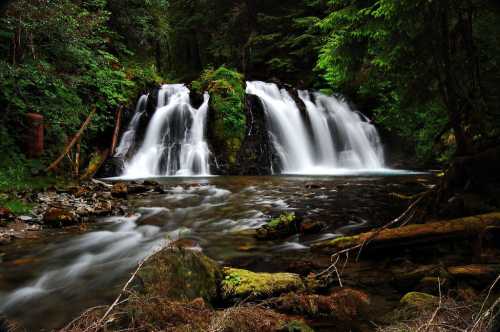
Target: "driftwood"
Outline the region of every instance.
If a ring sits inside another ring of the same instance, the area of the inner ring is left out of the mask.
[[[116,115],[115,122],[115,126],[112,139],[112,142],[110,150],[110,155],[113,155],[115,151],[118,142],[118,138],[121,127],[122,114],[123,110],[123,106],[119,105]]]
[[[92,110],[92,111],[84,122],[79,130],[76,134],[65,147],[63,153],[45,170],[48,172],[53,171],[60,163],[64,158],[67,154],[68,155],[73,146],[79,141],[81,136],[86,129],[90,123],[93,116],[96,112],[96,108],[94,106]]]
[[[371,248],[375,248],[412,245],[420,243],[426,243],[430,241],[437,241],[448,238],[465,237],[477,234],[489,226],[496,226],[500,225],[500,212],[456,219],[447,221],[440,221],[423,224],[417,224],[409,225],[397,228],[390,228],[379,231],[372,231],[353,236],[342,237],[316,244],[311,248],[317,250],[325,250],[337,252],[363,246],[365,243]]]

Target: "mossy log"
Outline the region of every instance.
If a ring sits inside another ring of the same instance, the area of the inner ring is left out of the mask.
[[[407,246],[416,244],[433,242],[449,238],[461,238],[471,236],[479,233],[487,227],[500,225],[500,212],[493,213],[456,219],[447,221],[439,221],[422,224],[409,225],[404,227],[385,229],[378,232],[374,231],[368,232],[353,236],[337,238],[316,244],[312,248],[316,250],[320,250],[339,251],[368,243],[368,248],[376,248],[398,246]]]

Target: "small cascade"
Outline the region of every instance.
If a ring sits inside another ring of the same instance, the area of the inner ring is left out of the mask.
[[[365,116],[358,112],[353,111],[346,102],[332,96],[300,90],[297,94],[305,106],[305,112],[301,112],[299,106],[285,89],[280,90],[276,84],[255,81],[247,83],[247,93],[256,95],[260,98],[264,106],[269,128],[269,134],[275,150],[279,157],[281,164],[281,172],[291,174],[331,174],[340,173],[347,170],[375,170],[384,168],[384,154],[380,138],[376,129]]]
[[[148,95],[142,95],[139,99],[132,120],[131,120],[127,129],[122,136],[121,140],[116,150],[114,157],[121,158],[125,158],[133,145],[134,145],[137,131],[141,118],[144,113],[146,109],[148,99]]]
[[[138,150],[130,159],[125,161],[123,178],[141,178],[159,176],[204,176],[210,174],[209,165],[209,149],[205,139],[205,130],[209,99],[209,95],[205,93],[203,104],[197,109],[190,104],[190,91],[185,85],[179,84],[163,85],[158,94],[157,108],[149,122],[144,139]],[[135,126],[134,121],[140,122],[134,118],[129,126]],[[124,136],[121,141],[130,140]]]

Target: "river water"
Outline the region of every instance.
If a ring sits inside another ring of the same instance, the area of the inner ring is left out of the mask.
[[[138,262],[160,246],[181,238],[220,263],[260,271],[295,271],[291,266],[298,260],[313,260],[322,259],[316,253],[312,254],[308,248],[317,241],[362,231],[384,223],[402,212],[405,203],[390,193],[414,194],[433,184],[433,177],[426,175],[393,173],[388,175],[368,174],[355,176],[317,177],[295,176],[251,177],[167,178],[157,179],[165,188],[165,194],[149,193],[128,198],[132,213],[126,216],[115,216],[97,220],[85,229],[65,230],[49,230],[38,240],[25,241],[21,240],[0,248],[0,311],[10,318],[19,320],[31,330],[49,330],[63,325],[88,307],[110,303]],[[259,241],[247,234],[248,230],[262,225],[271,217],[285,211],[295,212],[311,220],[322,222],[327,226],[321,233],[307,236],[297,235],[274,241]]]

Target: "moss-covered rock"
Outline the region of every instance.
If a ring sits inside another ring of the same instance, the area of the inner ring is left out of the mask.
[[[290,291],[301,290],[305,288],[303,283],[299,275],[291,273],[257,273],[246,270],[233,268],[224,268],[224,278],[221,284],[221,291],[222,299],[226,301],[234,301],[251,298],[262,298]]]
[[[423,309],[435,306],[439,303],[438,297],[426,293],[416,292],[410,292],[401,297],[400,303],[404,306],[414,308]]]
[[[286,237],[300,232],[302,219],[292,212],[293,213],[283,213],[276,218],[271,219],[268,223],[264,225],[256,231],[256,238],[264,240],[269,239],[273,239]]]
[[[209,135],[208,135],[217,158],[220,163],[227,164],[227,168],[235,167],[237,159],[246,131],[246,116],[244,111],[245,91],[245,86],[242,75],[235,71],[222,66],[217,69],[208,69],[203,72],[199,80],[193,82],[192,87],[196,92],[201,93],[207,90],[210,94]]]
[[[201,297],[208,301],[213,301],[218,299],[218,285],[222,279],[222,271],[217,263],[200,252],[181,248],[165,248],[150,258],[137,275],[143,286],[142,293],[166,299],[188,301]]]

